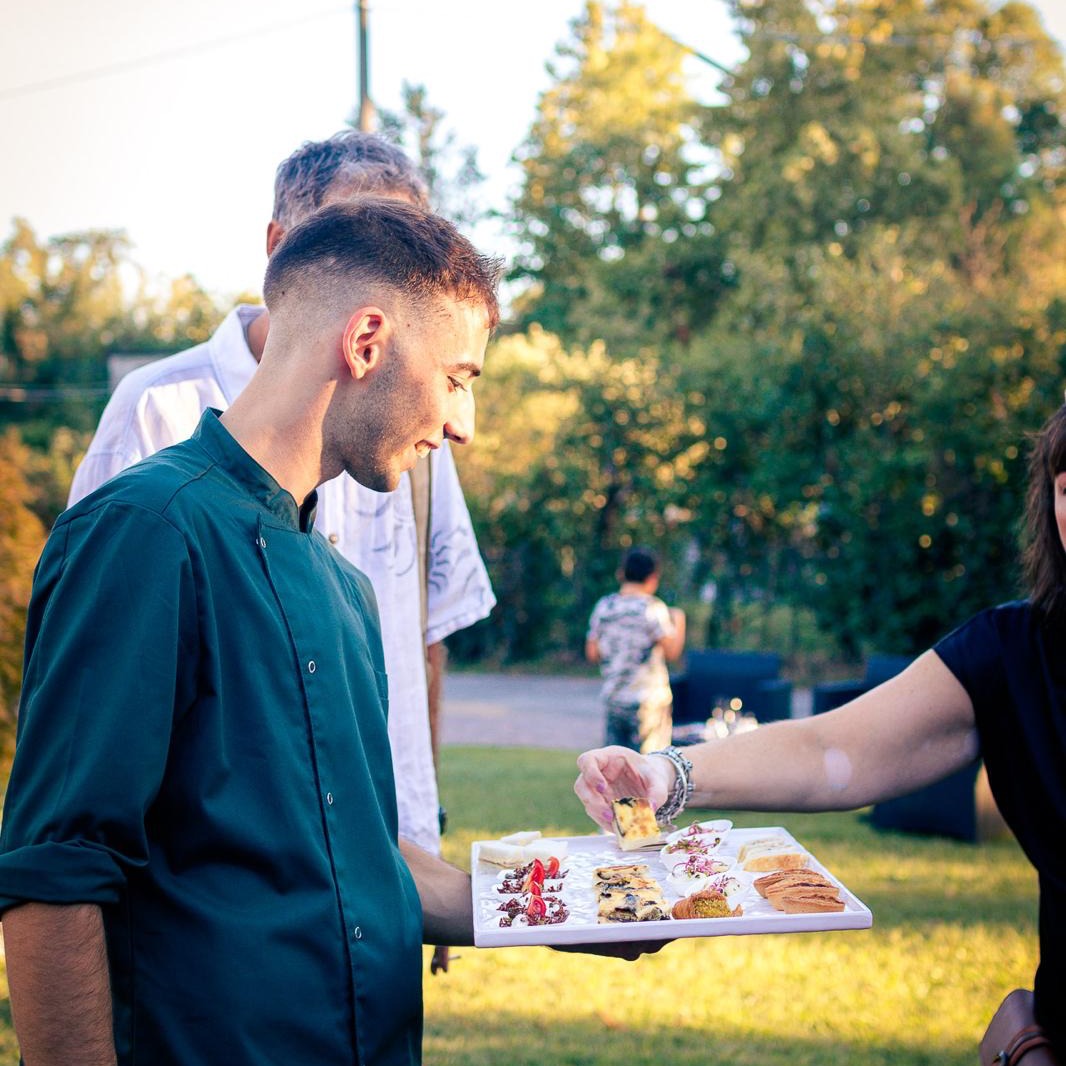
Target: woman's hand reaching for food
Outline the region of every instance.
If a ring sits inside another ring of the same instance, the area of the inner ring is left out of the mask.
[[[648,799],[653,811],[657,809],[667,800],[677,771],[668,759],[647,757],[624,747],[612,746],[588,751],[579,756],[577,763],[580,774],[575,783],[574,789],[590,818],[602,828],[611,829],[613,818],[611,804],[614,799],[626,796]]]

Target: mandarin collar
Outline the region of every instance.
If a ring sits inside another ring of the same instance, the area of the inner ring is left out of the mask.
[[[234,479],[274,516],[293,529],[308,533],[312,531],[317,509],[317,490],[312,492],[299,508],[291,493],[280,486],[274,477],[259,464],[243,449],[220,421],[221,412],[213,408],[206,408],[192,438],[204,449],[217,465]]]

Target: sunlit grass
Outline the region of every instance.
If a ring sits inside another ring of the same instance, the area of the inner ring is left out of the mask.
[[[738,826],[785,825],[874,910],[874,928],[864,931],[683,940],[634,963],[531,948],[462,950],[449,975],[432,977],[426,976],[426,1063],[448,1066],[602,1066],[624,1061],[628,1066],[703,1066],[712,1062],[743,1066],[972,1066],[982,1029],[1006,990],[1031,983],[1036,963],[1036,880],[1018,847],[1009,841],[974,847],[943,840],[874,832],[860,814],[808,815],[734,814]],[[524,827],[568,836],[593,830],[571,791],[575,763],[571,753],[516,749],[448,748],[443,751],[442,794],[451,818],[444,849],[449,860],[466,867],[472,840]],[[15,1066],[17,1059],[4,978],[0,971],[0,1066]]]
[[[734,1065],[972,1064],[984,1025],[1006,990],[1030,982],[1036,963],[1036,877],[1013,841],[975,847],[946,841],[875,832],[860,815],[732,814],[740,826],[783,824],[833,869],[874,912],[875,927],[868,931],[683,940],[633,964],[530,948],[477,951],[464,949],[449,975],[426,979],[426,1062],[475,1066],[492,1063],[637,1064],[726,1062]],[[465,867],[471,839],[533,826],[564,835],[592,830],[571,791],[574,756],[557,752],[452,748],[445,750],[441,789],[451,818],[445,855]]]

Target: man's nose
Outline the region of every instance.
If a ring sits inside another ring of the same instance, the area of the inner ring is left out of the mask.
[[[472,394],[468,393],[457,398],[450,415],[444,426],[444,437],[458,444],[468,444],[473,440],[475,432],[475,404]]]

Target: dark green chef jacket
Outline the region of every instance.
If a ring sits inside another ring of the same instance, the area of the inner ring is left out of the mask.
[[[368,581],[312,530],[314,497],[303,509],[240,447],[210,410],[192,438],[127,470],[60,517],[38,564],[28,622],[26,667],[16,754],[0,834],[0,909],[28,901],[101,904],[108,942],[118,1057],[122,1066],[326,1066],[417,1063],[421,1037],[421,911],[413,880],[396,847],[397,817],[386,725],[386,684],[375,601]]]

